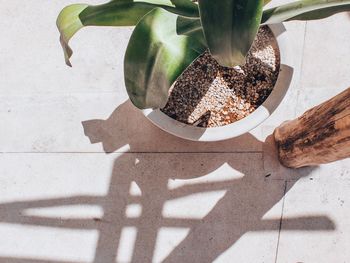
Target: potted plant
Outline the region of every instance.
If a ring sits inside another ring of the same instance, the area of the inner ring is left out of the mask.
[[[288,49],[287,35],[283,31],[282,22],[294,20],[312,20],[324,18],[339,12],[350,11],[350,0],[302,0],[268,9],[263,8],[270,0],[200,0],[196,1],[186,0],[114,0],[104,4],[99,5],[75,4],[65,7],[58,16],[57,25],[61,35],[60,39],[64,52],[66,63],[71,66],[70,59],[72,51],[68,43],[75,33],[85,26],[135,26],[126,51],[124,63],[125,85],[131,101],[137,107],[153,122],[162,129],[177,136],[192,140],[211,141],[227,139],[245,133],[262,123],[276,108],[281,101],[291,81],[293,66],[291,60],[292,54]],[[208,112],[208,105],[202,106],[210,100],[211,108]],[[211,77],[215,84],[206,79]],[[197,119],[190,114],[197,113]],[[217,119],[211,120],[212,114]]]

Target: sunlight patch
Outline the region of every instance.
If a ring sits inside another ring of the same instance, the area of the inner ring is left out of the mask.
[[[91,218],[102,218],[104,214],[102,207],[95,205],[70,205],[66,206],[62,206],[45,208],[33,208],[25,209],[22,213],[22,215],[27,216],[31,216],[51,218],[69,219],[82,218],[86,219]]]

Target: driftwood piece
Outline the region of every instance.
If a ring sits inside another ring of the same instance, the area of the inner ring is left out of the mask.
[[[283,123],[281,126],[275,129],[274,134],[275,141],[277,145],[279,158],[280,162],[284,165],[291,168],[296,168],[327,163],[350,157],[350,87],[348,89],[329,100],[307,111],[300,117],[294,120]]]

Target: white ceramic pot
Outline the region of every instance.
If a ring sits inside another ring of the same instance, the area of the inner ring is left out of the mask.
[[[165,131],[178,137],[194,141],[217,141],[224,140],[239,136],[252,130],[266,120],[276,109],[284,97],[289,87],[293,77],[293,58],[288,46],[289,42],[287,32],[283,24],[269,25],[277,41],[280,52],[280,56],[281,62],[279,75],[273,90],[264,103],[248,116],[234,123],[222,127],[206,128],[196,127],[182,123],[171,118],[159,110],[146,109],[142,111],[145,116],[158,127]]]

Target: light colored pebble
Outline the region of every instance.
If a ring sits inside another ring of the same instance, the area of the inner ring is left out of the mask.
[[[180,77],[170,91],[170,96],[167,105],[161,110],[165,113],[176,120],[192,125],[204,127],[215,127],[230,124],[247,116],[255,110],[270,94],[278,77],[280,61],[279,51],[275,40],[272,33],[267,26],[260,28],[256,39],[246,59],[246,64],[232,68],[226,68],[219,65],[211,56],[208,51],[195,60],[191,65]]]

